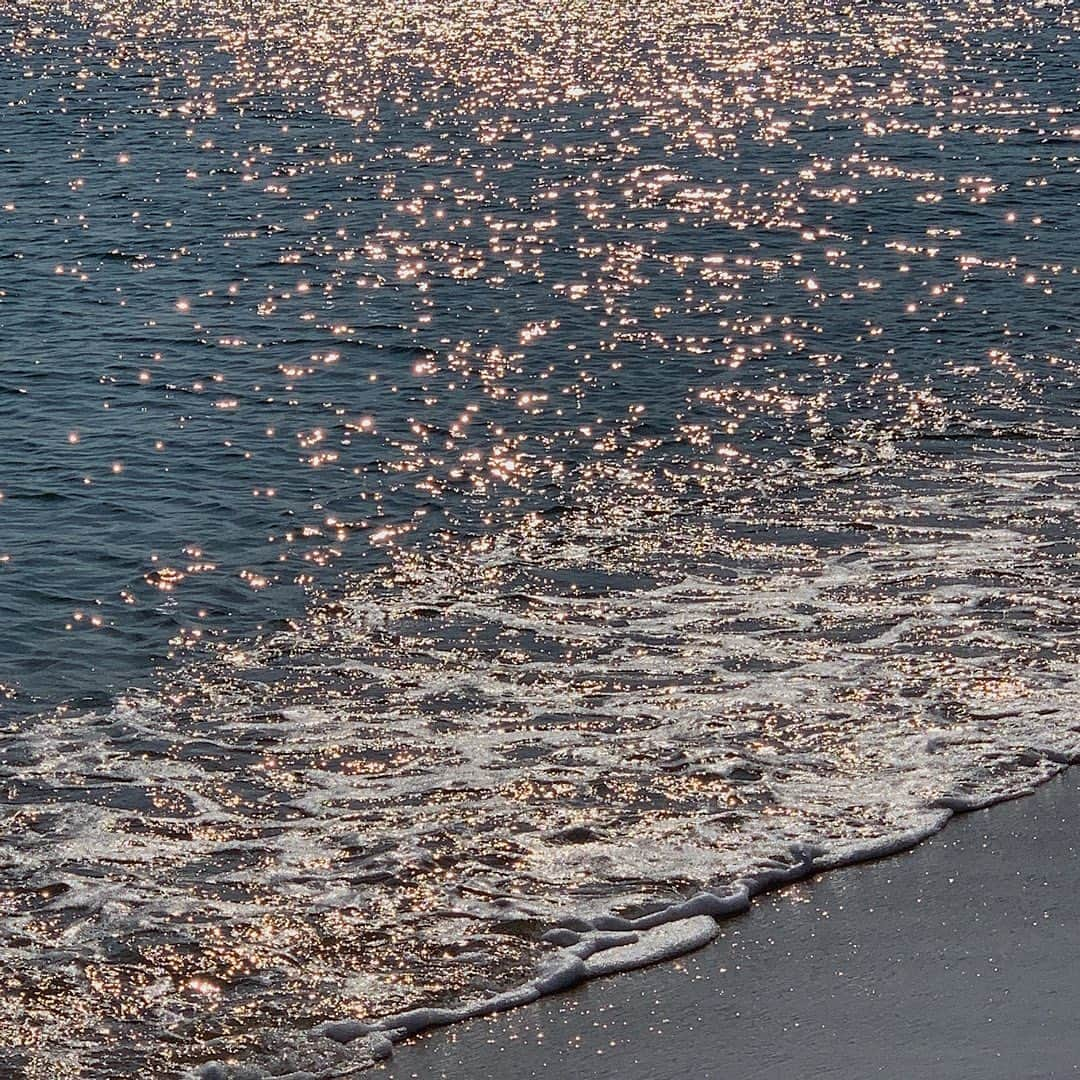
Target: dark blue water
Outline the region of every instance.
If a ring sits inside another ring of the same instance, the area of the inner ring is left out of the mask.
[[[562,471],[694,440],[731,441],[738,462],[818,451],[822,432],[865,420],[879,428],[973,415],[982,423],[1071,424],[1075,418],[1077,204],[1071,40],[980,26],[976,53],[945,40],[941,69],[917,56],[844,56],[843,40],[800,41],[830,57],[830,69],[782,71],[784,38],[773,68],[711,78],[730,89],[714,146],[690,141],[706,109],[650,117],[596,95],[480,121],[456,90],[419,85],[445,116],[378,103],[384,124],[353,127],[328,112],[261,92],[245,107],[228,57],[197,42],[156,42],[148,57],[70,25],[59,40],[25,39],[12,16],[3,66],[4,123],[2,321],[3,377],[0,679],[22,700],[95,699],[136,682],[196,633],[248,629],[302,609],[302,587],[372,563],[371,534],[413,521],[418,506],[438,515],[502,480],[466,461],[458,484],[446,476],[471,446],[485,462],[497,446],[525,458],[531,479],[558,484]],[[480,368],[501,355],[494,380]]]
[[[471,5],[185,6],[129,3],[0,5],[0,704],[6,717],[0,763],[11,820],[0,873],[14,909],[2,920],[11,1015],[0,1066],[19,1076],[168,1075],[228,1055],[268,1068],[303,1043],[291,1066],[331,1076],[338,1044],[299,1035],[324,1019],[382,1017],[417,1004],[458,1003],[523,983],[554,952],[543,931],[670,904],[815,851],[826,865],[937,827],[952,808],[990,801],[1038,783],[1076,753],[1080,330],[1080,28],[1068,8],[879,3],[850,10],[700,5]]]
[[[343,228],[361,245],[383,216],[372,177],[357,177],[357,167],[319,166],[335,139],[351,147],[353,132],[325,115],[291,115],[287,152],[269,160],[251,141],[281,134],[270,116],[235,123],[234,110],[200,120],[197,140],[183,116],[160,116],[183,99],[183,80],[153,88],[147,68],[108,68],[114,49],[93,45],[76,28],[74,38],[4,58],[5,142],[3,309],[3,566],[0,676],[23,702],[104,696],[146,675],[182,641],[207,630],[248,629],[276,614],[301,610],[301,588],[346,551],[363,566],[370,532],[384,519],[407,521],[418,499],[386,473],[417,397],[411,365],[422,354],[401,322],[410,305],[363,253],[348,269],[383,286],[370,299],[349,280],[345,297],[324,293],[326,275],[339,273],[303,215],[325,198],[357,190],[332,216],[331,236]],[[265,191],[287,167],[305,173],[300,198]],[[228,60],[209,53],[195,70],[227,71]],[[380,418],[372,433],[353,431],[367,414]]]

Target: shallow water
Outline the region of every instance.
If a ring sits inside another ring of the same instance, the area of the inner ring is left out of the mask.
[[[983,803],[1037,784],[1077,753],[1079,455],[1077,18],[1064,7],[876,5],[828,14],[768,3],[751,14],[708,6],[372,5],[363,10],[85,4],[3,7],[0,188],[0,676],[8,697],[0,764],[10,819],[3,850],[4,1067],[17,1076],[171,1075],[215,1058],[333,1072],[352,1051],[297,1033],[329,1018],[376,1019],[420,1004],[457,1004],[526,982],[556,951],[545,930],[655,909],[814,857],[824,866],[938,826],[950,808]]]

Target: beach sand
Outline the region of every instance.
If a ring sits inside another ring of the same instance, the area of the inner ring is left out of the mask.
[[[395,1048],[394,1058],[375,1071],[391,1079],[510,1080],[555,1076],[594,1080],[660,1080],[664,1078],[904,1078],[1018,1080],[1080,1076],[1080,770],[1073,769],[1040,788],[1034,795],[954,818],[941,833],[905,854],[844,868],[758,898],[749,913],[727,920],[714,944],[673,962],[597,981],[504,1014],[429,1032]]]

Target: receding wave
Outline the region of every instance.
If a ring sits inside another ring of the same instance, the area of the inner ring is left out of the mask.
[[[22,935],[16,977],[64,1019],[66,1044],[90,1070],[228,1059],[325,1073],[386,1050],[388,1036],[522,1001],[597,973],[632,966],[707,940],[718,916],[774,882],[908,845],[940,827],[951,813],[1028,791],[1080,753],[1076,462],[1053,443],[1016,459],[986,451],[958,477],[888,465],[772,493],[766,509],[742,499],[665,499],[626,492],[547,519],[536,514],[502,530],[400,555],[385,573],[366,577],[298,627],[180,671],[156,697],[133,698],[101,713],[35,724],[5,744],[20,827],[9,831],[4,858],[15,909],[4,922]],[[125,1020],[105,1046],[98,1033],[117,1014]]]

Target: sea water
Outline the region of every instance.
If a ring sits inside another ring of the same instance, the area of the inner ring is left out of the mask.
[[[15,1077],[238,1076],[303,1069],[327,1077],[366,1063],[409,1030],[500,1007],[698,944],[767,884],[913,843],[960,810],[1029,790],[1079,753],[1080,237],[1080,17],[1066,4],[586,4],[171,2],[0,3],[0,779],[7,823],[0,841],[0,1073]]]

